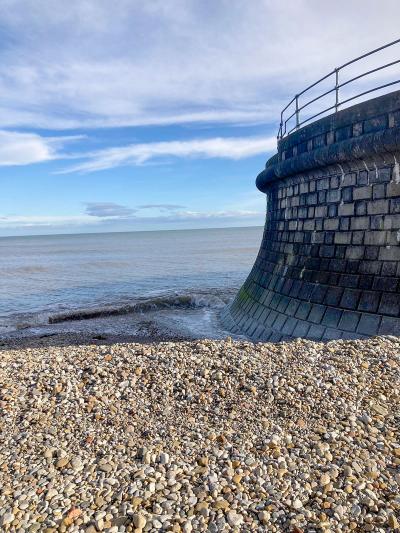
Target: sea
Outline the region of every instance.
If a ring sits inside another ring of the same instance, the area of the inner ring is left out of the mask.
[[[219,319],[220,310],[231,301],[249,273],[257,254],[262,235],[262,227],[133,232],[14,237],[0,238],[0,340],[62,334],[83,334],[102,339],[108,336],[131,336],[171,338],[223,338],[230,334],[223,327]]]

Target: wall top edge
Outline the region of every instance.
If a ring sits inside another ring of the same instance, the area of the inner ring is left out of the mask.
[[[380,153],[394,153],[400,149],[400,90],[366,101],[323,118],[293,133],[279,142],[277,153],[267,161],[265,170],[260,173],[256,181],[257,186],[262,192],[266,192],[270,183],[278,179],[290,176],[294,174],[348,161],[364,159]]]

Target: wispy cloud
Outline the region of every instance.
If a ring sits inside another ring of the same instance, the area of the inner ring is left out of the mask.
[[[0,216],[0,229],[9,228],[34,228],[47,227],[74,226],[82,226],[95,224],[95,223],[99,222],[88,215],[55,216],[38,215],[37,216],[11,215],[13,216]]]
[[[400,8],[398,0],[386,0],[382,4],[373,0],[355,1],[337,0],[335,5],[315,0],[284,2],[259,0],[213,1],[156,0],[141,2],[122,0],[112,3],[102,0],[70,0],[68,4],[43,0],[2,0],[0,7],[1,28],[0,73],[0,121],[3,127],[23,126],[53,128],[66,128],[152,124],[169,124],[179,122],[239,122],[276,120],[278,110],[287,97],[344,60],[397,37]],[[364,16],[360,25],[360,10]]]
[[[157,209],[169,211],[174,211],[180,209],[185,209],[185,206],[180,205],[176,204],[147,204],[145,205],[140,205],[139,204],[138,209]]]
[[[235,160],[273,151],[276,147],[276,137],[260,137],[242,138],[228,137],[219,137],[207,139],[198,139],[183,141],[174,141],[133,144],[125,146],[110,148],[87,154],[85,156],[87,160],[79,164],[66,168],[58,173],[85,172],[93,172],[128,165],[140,165],[152,160],[171,158],[226,158]]]
[[[65,216],[26,216],[22,215],[0,216],[0,230],[16,228],[44,229],[51,228],[55,229],[68,228],[78,226],[82,228],[98,226],[102,230],[107,229],[111,231],[117,222],[129,222],[130,226],[125,226],[124,229],[136,229],[148,226],[159,227],[178,225],[182,223],[199,222],[218,223],[218,222],[238,220],[244,221],[259,218],[264,214],[257,210],[231,209],[228,210],[206,211],[184,210],[156,215],[148,216],[113,214],[106,215],[100,209],[97,215],[93,214],[89,214]]]
[[[93,217],[105,218],[124,217],[129,217],[135,214],[137,210],[118,204],[111,202],[86,202],[86,214]]]

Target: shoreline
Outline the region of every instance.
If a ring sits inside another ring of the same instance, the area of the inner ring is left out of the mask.
[[[51,347],[98,346],[111,346],[115,344],[125,344],[132,343],[148,345],[163,342],[180,342],[192,340],[185,337],[163,335],[156,332],[151,335],[140,335],[118,334],[109,333],[97,335],[90,331],[86,332],[62,332],[46,334],[40,334],[25,336],[11,336],[0,338],[0,352],[19,349]]]
[[[382,337],[359,341],[332,341],[325,344],[302,340],[279,344],[205,340],[178,342],[57,345],[3,349],[0,373],[0,405],[2,412],[0,450],[0,525],[2,531],[111,533],[167,531],[180,532],[301,532],[395,531],[400,522],[400,338]]]

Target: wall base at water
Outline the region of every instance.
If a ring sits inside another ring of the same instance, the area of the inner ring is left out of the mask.
[[[327,117],[288,136],[279,143],[278,152],[267,164],[265,170],[257,177],[257,185],[267,198],[267,212],[263,238],[257,258],[250,274],[231,305],[223,311],[224,325],[234,332],[242,333],[253,339],[275,341],[300,337],[316,340],[327,340],[341,338],[363,338],[373,335],[400,334],[400,91],[362,103]]]

